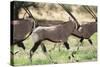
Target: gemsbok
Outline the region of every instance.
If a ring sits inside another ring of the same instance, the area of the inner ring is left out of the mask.
[[[71,20],[70,20],[66,22],[65,23],[51,26],[48,27],[44,26],[40,26],[33,30],[32,34],[32,38],[34,42],[34,46],[31,48],[30,53],[30,60],[32,63],[32,56],[35,51],[36,51],[40,44],[41,46],[42,44],[42,48],[45,54],[48,55],[47,52],[46,48],[42,42],[42,41],[46,40],[51,41],[55,43],[63,42],[63,44],[68,50],[70,48],[68,43],[67,40],[68,38],[72,33],[75,29],[76,27],[76,22]],[[50,59],[51,59],[50,55],[49,58]]]
[[[23,43],[23,42],[29,35],[28,34],[34,29],[32,27],[34,26],[33,21],[29,19],[24,20],[22,19],[18,19],[20,20],[15,20],[11,21],[11,29],[12,27],[11,34],[12,34],[11,39],[11,46],[13,50],[13,46],[16,45],[24,49],[25,51],[25,47]]]

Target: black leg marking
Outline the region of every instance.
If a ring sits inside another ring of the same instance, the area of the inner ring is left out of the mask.
[[[64,46],[68,49],[70,49],[69,44],[66,42],[64,42]]]
[[[80,41],[82,43],[84,39],[85,38],[81,38]]]
[[[89,39],[88,40],[91,45],[93,45],[92,41],[93,40]]]
[[[32,64],[32,52],[33,54],[41,43],[41,41],[37,41],[34,45],[30,51],[30,60]]]
[[[15,54],[11,51],[10,50],[11,55],[13,55]]]
[[[85,38],[81,38],[80,40],[82,46],[83,44],[82,43],[84,39]]]
[[[18,47],[20,47],[24,49],[25,51],[25,47],[23,43],[24,42],[19,42],[21,43],[17,43]]]
[[[45,45],[42,43],[41,46],[44,53],[47,52]]]

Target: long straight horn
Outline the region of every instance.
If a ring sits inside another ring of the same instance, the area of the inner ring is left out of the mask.
[[[85,8],[93,18],[97,21],[97,18],[95,13],[91,10],[89,6],[83,6],[83,8]]]
[[[94,18],[97,23],[97,17],[94,11],[88,6],[87,7],[91,12],[94,16],[96,18]]]
[[[87,7],[91,12],[96,19],[96,15],[92,9],[88,6]]]
[[[34,30],[36,26],[35,26],[37,21],[36,20],[33,16],[29,9],[26,7],[25,8],[25,4],[23,4],[23,5],[24,10],[29,14],[27,15],[31,16],[34,22],[33,21],[34,24],[33,25]]]
[[[62,4],[57,3],[62,7],[63,7],[64,10],[75,20],[76,24],[76,28],[77,30],[80,26],[80,25],[77,20],[69,10],[70,9],[68,9]]]

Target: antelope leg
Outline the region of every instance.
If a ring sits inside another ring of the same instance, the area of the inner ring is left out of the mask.
[[[88,40],[91,45],[93,45],[92,41],[93,40],[89,39]]]
[[[82,43],[84,39],[85,38],[81,38],[80,41],[83,46],[83,44]]]
[[[66,42],[65,41],[63,45],[68,49],[70,49],[69,44]]]
[[[37,41],[34,45],[30,51],[30,60],[32,64],[32,57],[33,53],[37,50],[38,47],[41,43],[41,41]]]
[[[67,42],[63,42],[65,43],[63,44],[66,48],[66,49],[70,49],[69,45]],[[69,50],[69,54],[68,58],[71,59],[70,52],[70,50]]]
[[[60,46],[61,48],[61,43],[59,43],[58,46],[59,53],[61,51]]]
[[[72,51],[71,51],[68,43],[66,42],[64,42],[64,46],[67,48],[65,49],[69,49],[68,52],[69,53],[68,56],[69,54],[68,58],[70,62],[76,61],[74,60],[74,56],[72,56]]]
[[[51,57],[47,52],[47,50],[44,44],[42,42],[41,44],[42,50],[44,53],[48,58],[50,62],[54,63],[56,62],[53,62],[52,58]]]
[[[20,47],[24,49],[25,51],[25,47],[23,43],[24,42],[19,42],[18,44],[17,42],[18,47]]]

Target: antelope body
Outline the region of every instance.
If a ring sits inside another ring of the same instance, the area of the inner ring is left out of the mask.
[[[25,48],[25,47],[22,41],[20,40],[23,40],[26,36],[31,30],[32,29],[33,21],[29,20],[25,20],[19,19],[21,20],[13,20],[11,23],[12,29],[12,33],[13,37],[12,35],[12,41],[11,46],[17,44],[18,46],[23,48],[24,50]]]
[[[67,40],[70,35],[70,33],[71,35],[74,30],[75,30],[76,26],[75,22],[70,20],[71,21],[68,21],[65,23],[52,26],[46,27],[41,27],[43,26],[39,27],[37,27],[34,31],[33,29],[32,37],[34,41],[34,45],[30,51],[30,59],[32,63],[32,56],[33,54],[36,50],[41,43],[42,45],[42,41],[47,40],[57,43],[55,42],[63,42],[63,44],[68,50],[69,48],[69,43],[68,45]],[[43,46],[42,50],[43,48],[44,52],[46,52],[46,48],[43,44],[42,46]]]
[[[89,44],[92,44],[92,42],[90,38],[96,31],[97,33],[97,23],[95,22],[89,22],[86,24],[80,25],[80,26],[79,30],[76,30],[76,28],[72,34],[76,36],[77,37],[81,38],[80,42],[81,42],[85,39],[89,39],[87,40],[91,43]]]
[[[23,48],[24,50],[25,48],[24,43],[23,42],[26,37],[26,35],[32,31],[33,30],[32,27],[34,21],[30,18],[26,19],[22,19],[16,20],[11,21],[12,33],[11,31],[12,37],[11,41],[12,40],[11,46],[12,45],[13,45],[17,44],[18,46]],[[38,20],[35,26],[37,27],[40,26],[50,26],[59,24],[64,23],[63,21],[59,21],[55,20],[54,21],[48,20]]]

